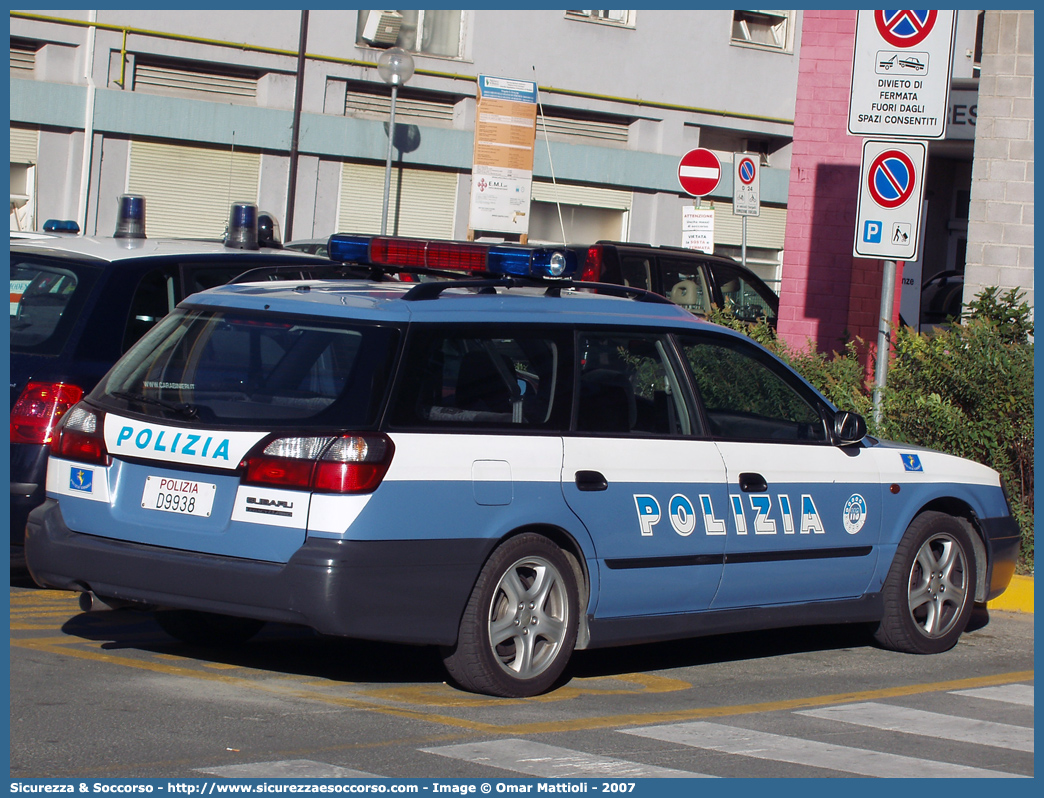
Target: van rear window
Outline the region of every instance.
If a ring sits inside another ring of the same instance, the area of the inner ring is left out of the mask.
[[[318,426],[364,428],[375,425],[388,382],[399,331],[388,326],[339,324],[320,319],[293,319],[255,316],[231,311],[175,311],[145,336],[114,368],[92,397],[136,412],[173,418],[185,417],[228,426]]]

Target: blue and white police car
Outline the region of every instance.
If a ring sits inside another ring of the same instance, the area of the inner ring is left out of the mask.
[[[835,408],[787,366],[740,334],[707,323],[655,294],[619,286],[572,282],[573,252],[337,235],[329,243],[332,257],[357,264],[465,268],[482,274],[456,281],[304,280],[243,282],[196,293],[144,336],[64,419],[51,444],[45,505],[31,514],[26,539],[28,567],[39,584],[81,592],[81,605],[149,608],[169,634],[192,642],[246,640],[268,620],[306,625],[324,634],[440,647],[450,678],[465,689],[500,696],[531,696],[560,684],[573,650],[783,626],[851,622],[875,624],[877,641],[900,651],[931,654],[954,646],[974,606],[1003,592],[1013,572],[1020,534],[998,474],[988,467],[936,452],[871,439],[862,418]]]

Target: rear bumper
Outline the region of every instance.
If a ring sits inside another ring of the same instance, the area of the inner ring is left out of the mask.
[[[325,634],[402,643],[452,645],[456,640],[460,619],[472,587],[494,541],[456,540],[370,542],[309,539],[285,564],[249,560],[170,549],[81,534],[67,528],[57,502],[49,500],[30,515],[26,530],[26,563],[34,579],[43,586],[80,591],[88,589],[100,596],[167,608],[189,609],[305,625]]]

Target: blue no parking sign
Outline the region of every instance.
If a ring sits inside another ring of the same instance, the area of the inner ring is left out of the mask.
[[[869,169],[868,188],[871,198],[881,207],[889,209],[896,208],[904,204],[912,195],[919,178],[916,174],[912,161],[902,150],[893,148],[887,150],[876,157]]]
[[[865,140],[863,150],[854,252],[855,256],[893,260],[916,260],[918,251],[921,212],[924,186],[923,175],[927,148],[924,142],[910,142]]]

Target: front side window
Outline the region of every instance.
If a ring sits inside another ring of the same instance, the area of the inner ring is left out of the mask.
[[[466,12],[458,10],[359,10],[358,15],[357,44],[380,47],[397,46],[411,52],[460,59],[464,54],[464,25],[466,21]]]
[[[680,342],[706,415],[711,434],[715,437],[730,440],[789,442],[824,442],[828,440],[826,426],[810,392],[801,390],[779,365],[772,362],[757,349],[739,340],[709,337],[683,337]]]
[[[579,368],[576,428],[578,432],[615,435],[690,435],[693,431],[678,380],[668,354],[670,347],[665,337],[652,334],[586,333],[580,336],[578,346]]]
[[[568,423],[568,388],[568,339],[560,332],[529,329],[508,329],[475,328],[415,328],[407,347],[402,379],[392,416],[393,426],[457,428],[467,426],[484,426],[506,428],[559,428]]]
[[[363,428],[373,426],[388,383],[397,331],[385,327],[338,324],[319,319],[292,320],[274,317],[258,317],[236,311],[177,311],[155,326],[114,368],[92,397],[124,409],[172,419],[191,419],[230,426],[325,426],[335,428]]]
[[[153,270],[145,274],[140,281],[131,302],[130,311],[123,343],[123,352],[128,349],[161,319],[174,309],[177,301],[175,289],[175,272],[172,266]]]

